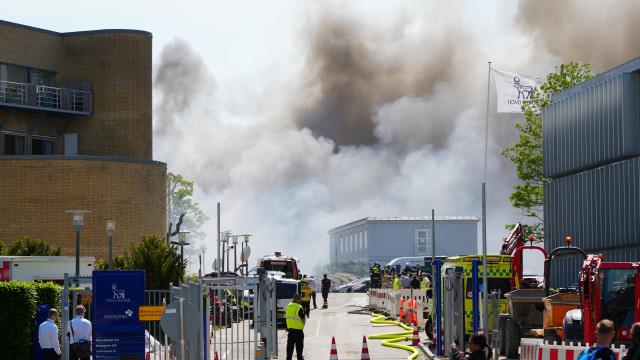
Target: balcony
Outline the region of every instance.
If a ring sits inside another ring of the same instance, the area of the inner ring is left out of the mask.
[[[40,85],[0,81],[0,106],[5,107],[21,108],[48,112],[86,115],[90,115],[92,111],[92,94],[89,90],[89,83],[63,85],[59,88]]]

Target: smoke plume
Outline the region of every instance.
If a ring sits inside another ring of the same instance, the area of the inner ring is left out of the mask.
[[[508,0],[480,8],[475,3],[457,2],[412,3],[381,16],[339,2],[306,7],[299,22],[297,55],[301,68],[292,73],[260,74],[260,86],[240,85],[223,87],[214,81],[215,69],[209,69],[191,46],[180,39],[167,45],[155,70],[154,157],[169,163],[169,170],[197,183],[202,208],[214,219],[217,201],[222,204],[222,230],[252,234],[252,265],[257,256],[278,250],[302,258],[303,271],[310,272],[315,264],[329,262],[328,229],[369,216],[429,216],[433,207],[438,215],[481,215],[481,185],[483,177],[488,60],[497,68],[544,77],[563,61],[592,62],[598,71],[634,58],[637,5],[618,4],[602,10],[574,1],[558,5],[551,1],[521,1],[515,8]],[[501,150],[517,142],[516,122],[524,120],[522,115],[495,114],[495,93],[491,90],[488,149],[488,251],[497,251],[505,232],[503,224],[526,220],[510,206],[508,196],[516,181],[514,166],[500,155]],[[215,255],[216,222],[212,220],[207,227],[208,265]],[[608,19],[617,25],[606,27]]]

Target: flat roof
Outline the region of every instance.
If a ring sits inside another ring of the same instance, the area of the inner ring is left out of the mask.
[[[424,216],[408,217],[368,217],[354,221],[350,223],[333,228],[328,231],[329,234],[365,224],[369,222],[380,222],[403,221],[432,221],[432,216]],[[473,216],[435,216],[434,221],[480,221],[479,217]]]

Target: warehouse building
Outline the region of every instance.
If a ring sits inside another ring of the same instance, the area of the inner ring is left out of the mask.
[[[543,166],[544,176],[553,180],[544,187],[545,247],[547,251],[565,245],[565,237],[572,237],[573,245],[581,248],[587,253],[602,253],[605,261],[640,261],[640,255],[640,97],[640,58],[637,58],[553,96],[551,104],[543,109]],[[552,286],[568,286],[577,282],[577,275],[583,260],[575,256],[561,256],[552,262]]]
[[[166,164],[152,160],[152,35],[148,32],[133,30],[104,30],[60,33],[0,20],[1,45],[0,58],[0,190],[0,240],[6,244],[22,236],[45,240],[55,246],[62,246],[63,255],[75,255],[75,230],[68,210],[87,210],[81,232],[81,256],[108,257],[108,240],[104,218],[119,219],[113,239],[115,255],[121,253],[130,241],[138,241],[142,234],[164,236],[166,225]]]
[[[377,261],[384,265],[394,258],[401,257],[431,256],[433,233],[431,217],[391,217],[385,218],[367,217],[329,230],[331,257],[331,264],[337,264],[350,261],[369,264]],[[480,218],[465,216],[435,216],[435,256],[450,256],[466,254],[477,254],[477,225]]]

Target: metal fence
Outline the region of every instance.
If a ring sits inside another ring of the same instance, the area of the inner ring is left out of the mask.
[[[41,85],[0,81],[0,103],[5,103],[41,107],[90,113],[92,110],[92,93],[89,91],[76,90],[64,87],[60,88],[45,86]]]

